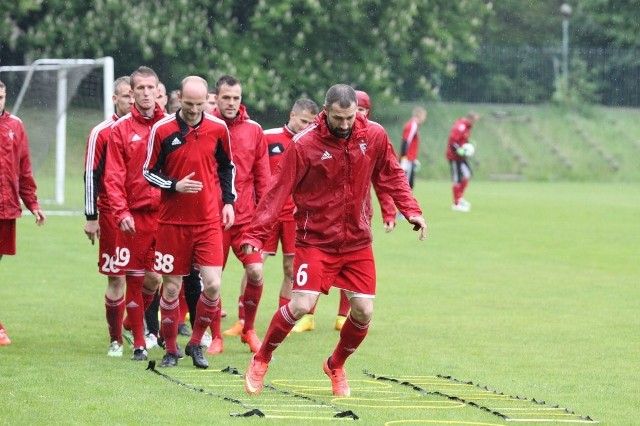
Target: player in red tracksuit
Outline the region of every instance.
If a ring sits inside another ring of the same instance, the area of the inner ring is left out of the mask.
[[[369,122],[364,115],[357,113],[357,99],[354,89],[339,83],[328,90],[322,112],[312,124],[297,134],[277,168],[266,195],[261,199],[254,217],[241,242],[245,253],[256,252],[262,248],[283,205],[291,193],[296,207],[295,218],[297,226],[294,272],[295,280],[291,301],[277,310],[272,319],[259,351],[253,357],[245,374],[245,390],[250,394],[260,393],[272,354],[288,335],[297,320],[313,306],[321,293],[326,294],[331,286],[347,291],[351,302],[350,314],[341,331],[339,341],[332,354],[323,364],[323,370],[331,380],[334,396],[350,396],[350,389],[343,366],[347,358],[354,353],[366,336],[373,310],[373,299],[376,293],[376,276],[372,245],[372,235],[368,203],[372,181],[379,190],[390,195],[401,212],[420,234],[420,239],[425,238],[427,226],[417,201],[413,197],[405,175],[400,167],[388,137],[382,126]]]
[[[410,187],[413,188],[415,179],[415,175],[420,166],[418,158],[419,146],[420,139],[418,130],[420,125],[426,120],[427,116],[426,110],[420,106],[413,109],[412,117],[408,120],[403,129],[402,142],[400,152],[400,162],[408,178]]]
[[[225,264],[231,248],[245,269],[246,283],[243,287],[239,300],[239,321],[230,329],[225,331],[224,335],[240,335],[241,341],[249,345],[252,352],[256,352],[261,344],[253,327],[263,288],[263,260],[259,253],[244,254],[240,247],[240,239],[246,226],[250,223],[257,203],[263,196],[271,177],[266,140],[261,126],[250,118],[242,102],[242,84],[236,77],[225,75],[218,79],[215,86],[216,96],[216,106],[212,114],[223,120],[229,128],[236,169],[235,183],[238,196],[235,206],[236,215],[234,225],[228,230],[224,231],[223,245]],[[207,352],[215,355],[223,351],[222,340],[219,331],[219,318],[212,326],[212,342]]]
[[[86,222],[84,226],[84,231],[93,246],[97,237],[99,242],[98,261],[98,269],[99,273],[107,276],[108,285],[105,294],[105,303],[106,317],[110,338],[110,345],[107,356],[122,356],[122,325],[125,308],[125,273],[119,269],[119,253],[116,253],[116,236],[119,231],[114,219],[107,199],[104,179],[107,143],[110,137],[112,127],[119,118],[129,113],[133,102],[129,76],[117,78],[114,82],[114,91],[112,98],[115,109],[113,116],[103,121],[92,129],[89,134],[86,147],[84,180],[85,186],[85,212]]]
[[[376,196],[380,204],[385,232],[390,232],[395,228],[396,220],[396,209],[392,198],[387,194],[376,190]],[[339,303],[338,312],[334,326],[334,329],[340,331],[345,322],[349,312],[350,304],[348,297],[344,291],[339,291]],[[315,328],[314,321],[315,305],[308,313],[298,320],[292,331],[297,332],[310,331]],[[357,104],[357,110],[365,116],[368,120],[370,119],[371,103],[369,95],[365,91],[356,90]],[[371,205],[371,201],[369,198],[368,203],[368,213],[370,220],[373,216],[373,209]]]
[[[0,259],[5,255],[16,255],[16,219],[21,216],[22,212],[21,200],[34,216],[39,227],[46,222],[46,217],[39,205],[36,193],[36,184],[32,175],[28,138],[22,122],[19,118],[5,110],[6,96],[6,85],[0,80]],[[9,346],[11,342],[2,324],[0,322],[0,346]]]
[[[283,265],[283,280],[281,286],[279,306],[287,304],[291,298],[293,274],[293,261],[295,249],[295,226],[294,214],[295,206],[291,197],[289,197],[276,221],[271,233],[262,250],[262,255],[265,261],[267,257],[276,255],[279,241],[282,245]],[[314,120],[319,111],[317,104],[309,99],[299,99],[294,104],[290,112],[288,122],[282,127],[275,128],[264,131],[268,147],[270,168],[273,174],[286,149],[292,141],[294,136]]]
[[[144,311],[152,303],[154,295],[160,283],[160,276],[153,271],[154,241],[156,231],[160,191],[147,183],[142,174],[142,168],[146,158],[148,138],[153,125],[166,116],[164,110],[156,103],[158,79],[157,74],[150,68],[142,66],[133,72],[130,79],[134,103],[129,114],[122,117],[114,124],[107,147],[107,155],[105,179],[108,201],[116,223],[121,231],[117,233],[117,248],[120,254],[118,266],[126,272],[126,285],[125,300],[127,316],[125,323],[132,332],[134,349],[132,359],[142,361],[147,359],[146,345],[144,331]]]
[[[168,367],[177,365],[177,345],[178,323],[180,314],[178,298],[182,284],[182,276],[190,273],[192,263],[198,265],[202,279],[203,290],[197,303],[192,335],[185,353],[191,356],[195,367],[208,368],[208,362],[202,353],[201,340],[206,330],[220,313],[220,289],[223,263],[222,232],[221,223],[227,231],[234,223],[234,204],[236,200],[234,177],[235,168],[233,164],[229,130],[223,121],[204,112],[208,86],[205,80],[194,75],[183,79],[180,95],[181,107],[179,111],[155,125],[149,138],[148,155],[144,167],[144,177],[153,185],[162,189],[156,247],[156,271],[163,273],[163,287],[160,305],[166,350],[161,366]],[[220,194],[222,205],[218,205]]]
[[[472,177],[472,171],[464,155],[464,151],[461,147],[469,141],[471,129],[478,120],[480,116],[476,113],[471,111],[464,117],[457,120],[451,129],[445,154],[450,164],[452,183],[453,202],[452,209],[455,211],[466,212],[470,211],[471,205],[463,196],[469,181]]]

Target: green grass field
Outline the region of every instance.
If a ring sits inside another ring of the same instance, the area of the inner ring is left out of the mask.
[[[364,376],[364,369],[377,376],[403,377],[428,391],[446,387],[446,393],[502,411],[513,400],[491,399],[479,387],[475,393],[458,386],[431,383],[431,375],[448,375],[502,392],[546,401],[545,406],[522,402],[521,416],[532,419],[577,420],[582,414],[607,425],[635,424],[640,397],[638,287],[640,183],[471,182],[467,198],[474,204],[471,214],[451,213],[448,180],[420,180],[415,191],[430,225],[428,240],[421,242],[404,222],[391,234],[385,234],[377,221],[375,246],[379,284],[374,317],[369,336],[347,365],[353,391],[350,399],[334,399],[320,365],[339,337],[332,328],[337,306],[336,292],[322,299],[317,309],[316,331],[290,336],[276,352],[266,380],[275,387],[256,398],[245,395],[239,377],[213,371],[232,365],[243,373],[251,355],[238,339],[226,338],[224,355],[209,357],[210,371],[196,371],[188,358],[166,373],[207,392],[194,392],[145,370],[146,364],[130,361],[130,349],[121,360],[106,357],[108,342],[103,303],[105,279],[96,273],[96,250],[83,235],[83,216],[50,216],[45,228],[37,228],[28,214],[18,221],[18,255],[0,260],[0,316],[14,344],[0,349],[0,424],[267,424],[272,425],[329,424],[351,420],[329,419],[333,408],[356,412],[362,424],[508,424],[504,419],[481,409]],[[266,262],[266,285],[257,325],[261,337],[276,307],[280,275],[279,257]],[[237,260],[232,259],[223,280],[223,301],[231,317],[223,321],[224,328],[234,321],[240,274]],[[273,419],[235,418],[228,414],[247,411],[258,406]],[[314,399],[293,404],[282,391],[291,388]],[[548,416],[553,404],[575,411],[576,415]],[[149,358],[160,359],[163,352],[153,348]]]

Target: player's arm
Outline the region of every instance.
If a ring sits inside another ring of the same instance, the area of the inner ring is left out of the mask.
[[[147,149],[147,157],[143,166],[143,176],[148,183],[163,190],[174,192],[197,192],[195,186],[186,181],[195,174],[193,173],[180,179],[172,178],[161,173],[166,159],[166,155],[163,149],[163,141],[157,130],[158,126],[154,125],[149,137]]]
[[[121,230],[125,232],[135,232],[135,225],[133,222],[133,218],[129,210],[127,200],[127,193],[125,185],[126,180],[127,166],[124,158],[123,137],[119,127],[115,127],[111,133],[107,144],[105,174],[105,185],[110,207],[116,221]]]

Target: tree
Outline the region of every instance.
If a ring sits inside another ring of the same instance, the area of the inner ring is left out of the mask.
[[[28,62],[39,57],[96,57],[108,55],[115,57],[117,75],[127,74],[141,64],[152,66],[168,86],[175,87],[186,74],[199,74],[213,82],[223,73],[234,74],[241,78],[247,89],[245,99],[255,109],[288,108],[297,97],[306,95],[320,101],[328,85],[345,82],[366,90],[378,100],[414,99],[435,96],[439,79],[454,72],[454,59],[461,55],[469,55],[477,45],[476,34],[488,10],[484,0],[449,1],[377,0],[255,0],[212,2],[205,0],[157,0],[146,2],[127,0],[100,0],[84,1],[50,0],[46,2],[22,1],[8,7],[10,19],[19,30],[10,49],[13,60],[21,56]],[[9,29],[3,29],[3,41]]]

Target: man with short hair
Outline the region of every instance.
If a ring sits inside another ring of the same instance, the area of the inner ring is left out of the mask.
[[[22,213],[21,200],[34,216],[38,226],[42,226],[46,221],[46,217],[39,205],[36,193],[36,185],[31,168],[31,163],[28,138],[22,120],[5,110],[6,96],[6,85],[0,80],[0,196],[3,201],[0,205],[0,259],[5,255],[16,255],[16,220]],[[11,342],[2,324],[0,322],[0,346],[9,346]]]
[[[112,96],[115,111],[113,115],[94,127],[89,134],[86,147],[84,180],[85,186],[85,212],[86,222],[84,228],[85,233],[93,246],[97,238],[99,242],[98,259],[98,272],[107,276],[107,288],[105,294],[105,303],[106,317],[110,339],[110,344],[107,355],[120,358],[123,354],[123,344],[122,327],[125,309],[125,273],[119,268],[120,258],[120,252],[116,244],[116,237],[118,230],[109,205],[104,182],[105,177],[106,153],[112,127],[119,118],[129,113],[133,103],[129,76],[123,76],[113,81],[114,92]]]
[[[265,261],[268,256],[275,256],[280,241],[281,245],[283,266],[283,279],[280,292],[279,307],[287,304],[291,298],[293,274],[293,263],[295,248],[295,226],[294,214],[295,206],[290,196],[284,206],[273,227],[272,231],[264,245],[262,255]],[[292,141],[294,136],[314,120],[319,111],[317,104],[309,99],[299,99],[294,104],[289,114],[289,120],[284,126],[263,131],[267,141],[269,153],[270,169],[274,173],[285,151]]]
[[[263,261],[260,253],[243,253],[240,246],[240,240],[245,228],[250,222],[257,203],[265,193],[270,177],[267,143],[261,126],[250,118],[242,99],[243,88],[239,79],[230,75],[223,75],[216,83],[216,107],[212,114],[223,120],[229,128],[236,169],[236,185],[238,196],[235,206],[235,221],[232,227],[224,232],[223,246],[225,266],[230,249],[242,263],[246,273],[246,285],[242,285],[239,300],[239,321],[230,329],[225,331],[225,335],[240,335],[241,341],[249,345],[250,350],[255,353],[259,348],[261,343],[255,331],[254,324],[263,288]],[[212,326],[213,339],[208,353],[222,353],[223,347],[220,332],[220,317]]]
[[[153,270],[154,254],[154,240],[156,231],[160,194],[158,189],[148,185],[142,174],[142,169],[147,153],[147,143],[152,126],[166,116],[164,110],[156,103],[159,79],[156,73],[149,67],[141,66],[130,75],[130,82],[134,103],[129,113],[117,121],[113,126],[107,148],[107,157],[105,178],[106,194],[116,223],[121,231],[117,233],[117,246],[120,251],[119,267],[126,272],[126,283],[125,300],[127,315],[125,323],[132,332],[134,348],[132,360],[143,361],[147,359],[146,343],[144,332],[144,312],[152,302],[155,293],[160,283],[160,276]]]
[[[337,396],[350,396],[350,390],[344,367],[347,358],[355,352],[366,336],[373,310],[373,299],[376,293],[376,275],[372,244],[372,235],[367,204],[372,181],[378,190],[391,196],[401,212],[420,234],[421,241],[426,237],[427,226],[417,201],[413,197],[405,175],[399,165],[388,137],[383,127],[367,119],[357,111],[357,98],[354,90],[349,85],[339,84],[333,86],[327,91],[322,112],[313,122],[296,136],[277,168],[268,190],[258,205],[256,212],[241,241],[244,253],[255,253],[262,249],[274,223],[290,193],[296,206],[296,250],[294,260],[294,283],[291,301],[278,309],[272,319],[259,351],[253,357],[245,374],[245,390],[250,394],[259,394],[274,350],[283,342],[299,318],[310,310],[322,292],[326,294],[332,286],[346,291],[351,303],[350,313],[341,330],[339,341],[330,357],[323,362],[323,370],[331,380],[333,394]]]
[[[183,80],[180,94],[181,106],[180,111],[157,123],[152,129],[148,144],[148,155],[143,168],[143,175],[150,184],[162,189],[156,248],[156,270],[163,275],[162,295],[160,304],[166,351],[160,367],[176,367],[178,360],[177,339],[180,310],[178,297],[182,286],[182,277],[189,274],[193,263],[199,267],[203,288],[197,303],[191,338],[185,352],[192,358],[195,367],[207,369],[208,363],[202,352],[201,341],[205,331],[220,313],[220,291],[223,261],[222,238],[222,227],[229,229],[234,223],[234,205],[236,198],[234,174],[229,131],[223,121],[203,112],[206,100],[207,82],[200,77],[190,76]],[[221,195],[222,205],[217,200]]]

